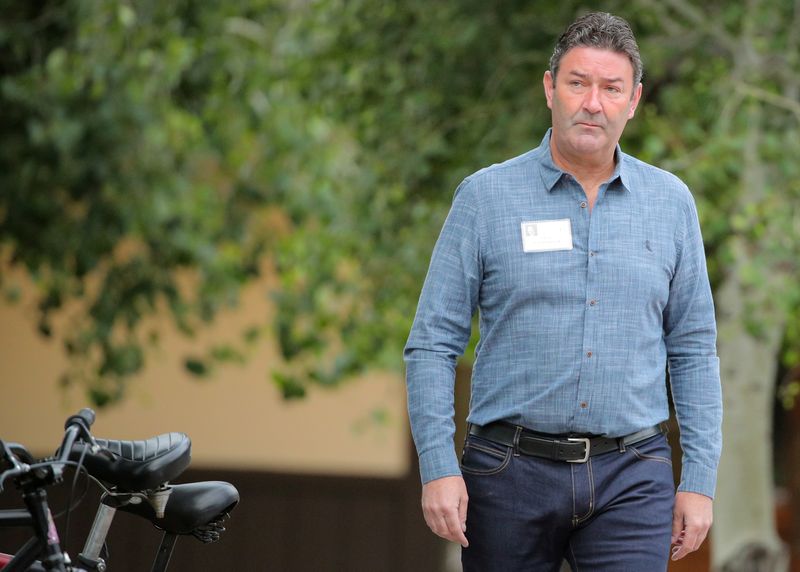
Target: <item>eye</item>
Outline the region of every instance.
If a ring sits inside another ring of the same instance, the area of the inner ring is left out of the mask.
[[[615,86],[606,86],[606,91],[612,94],[618,94],[622,93],[622,91],[619,87]]]

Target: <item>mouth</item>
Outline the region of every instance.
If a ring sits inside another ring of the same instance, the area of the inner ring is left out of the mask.
[[[577,125],[589,128],[602,128],[602,126],[601,125],[589,122],[576,122]]]

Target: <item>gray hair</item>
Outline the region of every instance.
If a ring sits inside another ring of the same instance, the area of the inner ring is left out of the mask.
[[[550,60],[550,72],[555,80],[562,57],[571,49],[577,47],[590,47],[607,50],[626,55],[629,59],[633,68],[634,87],[640,83],[643,72],[643,66],[638,46],[633,33],[628,23],[623,19],[608,13],[600,12],[585,14],[572,23],[563,33],[556,44]]]

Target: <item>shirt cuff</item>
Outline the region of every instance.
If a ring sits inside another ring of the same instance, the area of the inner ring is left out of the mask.
[[[422,485],[433,480],[449,476],[460,476],[461,472],[454,448],[452,447],[441,447],[430,449],[419,455],[419,462]]]
[[[679,492],[692,492],[702,494],[713,499],[715,494],[716,480],[717,475],[716,470],[694,463],[683,464],[682,471],[681,482],[678,488]]]

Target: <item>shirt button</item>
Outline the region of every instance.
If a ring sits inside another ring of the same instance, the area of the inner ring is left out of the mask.
[[[592,351],[588,351],[586,354],[586,355],[588,358],[592,357],[593,353]]]
[[[595,306],[597,303],[598,302],[594,299],[593,298],[590,302],[591,307],[592,306]]]
[[[580,405],[580,407],[584,409],[588,407],[588,403],[586,402],[581,402]]]
[[[587,206],[587,205],[586,201],[582,201],[580,204],[581,209],[582,208],[586,208]]]
[[[590,257],[594,257],[596,253],[594,251],[590,251],[589,253]]]

